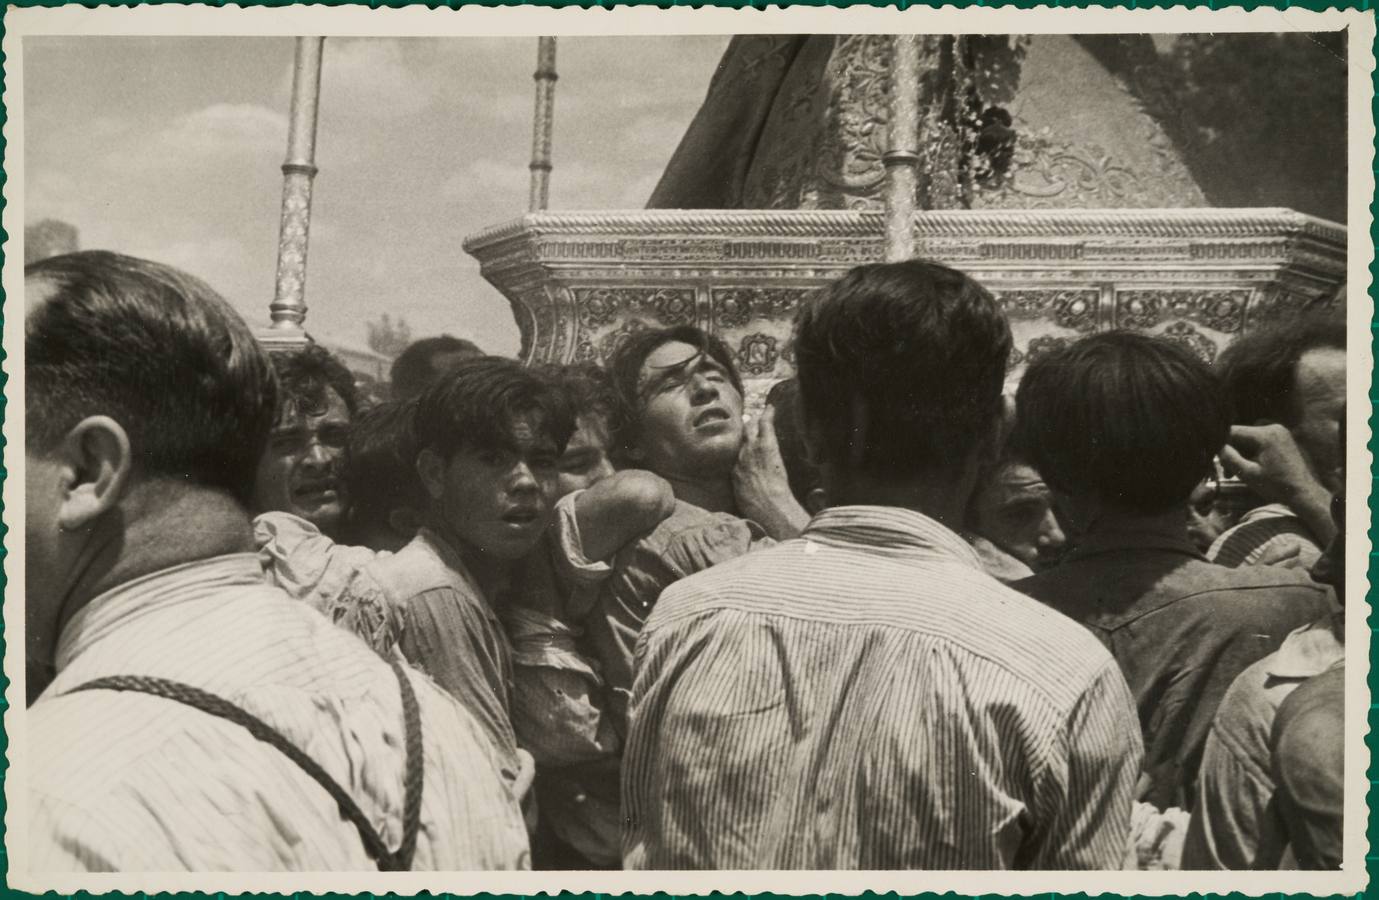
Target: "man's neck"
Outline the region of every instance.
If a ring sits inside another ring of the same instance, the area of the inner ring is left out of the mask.
[[[71,566],[74,577],[64,594],[58,620],[58,635],[77,613],[97,597],[125,583],[168,568],[228,554],[255,551],[252,523],[241,505],[221,491],[153,483],[141,486],[120,507],[94,521]]]
[[[971,475],[933,475],[895,481],[880,480],[855,473],[830,473],[826,470],[824,474],[824,492],[829,498],[831,506],[862,505],[894,507],[914,511],[933,519],[955,532],[963,532],[965,513],[973,487]]]
[[[1190,543],[1187,526],[1187,517],[1184,509],[1174,508],[1160,514],[1145,514],[1102,508],[1089,517],[1082,531],[1082,536],[1123,536],[1131,541],[1149,539],[1165,539]]]
[[[461,538],[448,528],[432,524],[433,528],[460,559],[466,571],[476,584],[486,600],[491,604],[497,604],[509,585],[515,566],[514,561],[497,559]]]
[[[671,486],[676,499],[699,507],[711,512],[720,512],[738,515],[738,510],[736,497],[730,475],[709,479],[672,475],[663,476]]]

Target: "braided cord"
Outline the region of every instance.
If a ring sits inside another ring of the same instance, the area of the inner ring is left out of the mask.
[[[242,726],[256,738],[279,750],[330,794],[342,816],[355,826],[368,853],[382,871],[410,870],[418,833],[423,779],[422,735],[419,709],[411,684],[399,662],[391,659],[390,664],[400,685],[405,733],[404,822],[402,841],[397,851],[390,851],[360,808],[343,788],[318,764],[273,727],[236,705],[216,695],[184,683],[150,676],[116,675],[88,681],[68,691],[101,690],[133,691],[171,700]]]

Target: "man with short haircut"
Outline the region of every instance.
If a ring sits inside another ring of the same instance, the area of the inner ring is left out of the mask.
[[[499,605],[520,562],[535,548],[552,520],[557,461],[575,427],[566,398],[544,377],[507,358],[485,357],[461,362],[420,396],[414,418],[416,469],[427,499],[425,524],[406,546],[365,566],[365,575],[382,588],[399,621],[401,653],[476,715],[508,757],[510,775],[516,778],[528,764],[519,758],[510,716],[512,649],[499,618]]]
[[[1018,417],[1013,439],[1057,493],[1073,545],[1057,566],[1012,585],[1087,627],[1117,659],[1136,700],[1145,747],[1143,799],[1161,810],[1193,808],[1199,764],[1215,712],[1229,685],[1246,667],[1275,650],[1290,632],[1332,609],[1329,592],[1299,572],[1262,567],[1228,568],[1205,561],[1188,537],[1186,505],[1196,485],[1212,471],[1213,457],[1226,440],[1230,421],[1218,387],[1207,367],[1186,347],[1161,339],[1128,332],[1110,332],[1086,338],[1032,362],[1017,392]]]
[[[484,352],[471,341],[446,334],[416,341],[408,346],[394,361],[390,369],[391,395],[394,400],[405,400],[417,397],[431,384],[460,362],[484,356]]]
[[[316,343],[300,349],[276,353],[271,355],[281,389],[278,414],[268,446],[258,464],[254,487],[254,504],[257,513],[284,512],[305,520],[327,537],[336,538],[348,503],[339,476],[351,419],[358,410],[358,399],[351,373],[340,361]]]
[[[1346,363],[1346,332],[1342,320],[1316,314],[1263,328],[1241,337],[1224,351],[1216,365],[1236,426],[1222,457],[1229,471],[1237,457],[1253,458],[1262,445],[1250,429],[1270,425],[1286,427],[1301,451],[1311,477],[1292,484],[1287,492],[1262,498],[1269,502],[1245,514],[1236,525],[1220,536],[1207,553],[1208,559],[1226,566],[1279,565],[1310,569],[1335,532],[1328,513],[1331,493],[1341,488],[1339,472],[1343,462],[1337,447],[1337,426],[1345,407]]]
[[[615,696],[625,700],[632,686],[634,649],[642,625],[664,588],[684,577],[775,542],[773,537],[794,535],[809,516],[792,496],[783,464],[773,479],[743,460],[748,451],[767,441],[775,448],[774,432],[758,420],[750,430],[743,424],[744,390],[730,350],[720,339],[689,325],[638,332],[617,350],[609,366],[617,403],[613,430],[615,459],[620,468],[645,468],[669,482],[676,498],[675,509],[652,533],[622,551],[617,557],[590,624],[591,641]],[[614,713],[625,726],[621,701]]]
[[[381,660],[354,638],[262,581],[248,511],[257,469],[276,417],[276,386],[270,362],[232,308],[202,282],[165,266],[103,251],[48,259],[26,270],[25,569],[27,768],[17,773],[28,791],[24,854],[30,871],[232,871],[507,868],[527,865],[527,844],[515,798],[499,777],[495,749],[471,716],[424,678]]]
[[[663,591],[642,632],[623,782],[626,864],[646,868],[882,869],[1119,868],[1126,848],[1131,802],[1141,754],[1132,701],[1114,660],[1084,629],[983,574],[973,549],[957,534],[981,464],[993,456],[1011,336],[994,298],[967,276],[938,264],[916,261],[856,268],[801,308],[794,335],[805,430],[831,506],[811,520],[801,536],[683,579]]]

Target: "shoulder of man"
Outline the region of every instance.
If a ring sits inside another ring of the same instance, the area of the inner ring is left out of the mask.
[[[380,555],[362,568],[368,579],[384,591],[393,604],[402,604],[425,592],[438,589],[451,588],[463,594],[464,578],[449,568],[442,557],[424,536],[420,534],[398,551],[390,555]]]
[[[763,529],[753,521],[726,513],[709,511],[677,500],[675,512],[638,544],[645,549],[660,555],[685,574],[691,574],[743,555],[758,546],[771,543]]]

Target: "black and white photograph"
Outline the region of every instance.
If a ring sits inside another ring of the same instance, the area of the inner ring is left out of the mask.
[[[1277,893],[1354,894],[1366,887],[1368,610],[1374,14],[1267,10],[353,9],[15,8],[5,12],[4,104],[6,853],[9,884],[27,891],[600,891]]]

